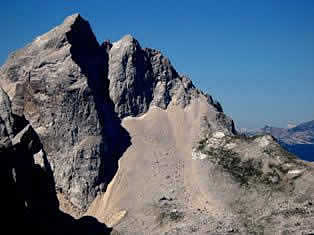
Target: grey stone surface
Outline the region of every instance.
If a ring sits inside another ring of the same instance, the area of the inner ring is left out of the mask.
[[[8,97],[6,93],[0,88],[0,149],[5,149],[12,145],[11,139],[10,138],[10,134],[12,137],[13,133],[13,119],[11,113],[11,105]]]
[[[77,220],[59,210],[59,202],[56,194],[53,176],[48,162],[38,136],[31,126],[23,116],[17,117],[12,110],[12,105],[6,93],[0,88],[0,148],[0,178],[1,190],[0,201],[4,202],[1,208],[3,214],[2,221],[2,230],[10,234],[21,234],[21,230],[25,234],[45,234],[50,235],[61,234],[110,234],[111,229],[109,229],[103,224],[97,221],[95,218],[86,216]],[[3,146],[3,142],[8,143]]]
[[[11,104],[9,98],[5,92],[0,87],[0,136],[4,138],[5,137],[13,136],[14,134],[13,126],[14,124],[14,120],[12,116],[11,109]]]
[[[104,63],[98,43],[88,23],[76,14],[65,19],[64,23],[39,37],[22,49],[12,54],[6,63],[1,69],[0,75],[3,87],[10,95],[12,102],[12,112],[19,116],[24,115],[31,125],[39,135],[54,173],[57,188],[67,196],[74,206],[84,210],[95,197],[104,182],[99,173],[107,148],[103,133],[102,117],[104,100],[97,94],[96,87],[102,88],[102,67]],[[3,118],[7,120],[7,132],[13,132],[10,128],[10,117],[1,114]],[[2,105],[2,110],[7,107]]]
[[[108,76],[110,84],[109,87],[110,96],[115,105],[115,110],[121,118],[128,116],[139,116],[145,113],[152,104],[165,110],[170,103],[184,107],[188,105],[192,99],[201,96],[206,96],[201,91],[195,88],[191,80],[185,76],[179,75],[170,62],[168,58],[163,55],[160,51],[148,48],[142,49],[138,41],[130,35],[126,35],[120,40],[112,44],[109,50],[109,68]],[[209,95],[208,102],[215,107],[218,112],[222,112],[215,103]]]

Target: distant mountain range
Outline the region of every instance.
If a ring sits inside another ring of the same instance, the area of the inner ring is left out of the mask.
[[[279,141],[282,146],[290,152],[300,157],[301,159],[309,161],[314,161],[314,120],[302,123],[292,128],[279,128],[266,125],[264,128],[258,130],[250,131],[245,132],[249,135],[254,135],[266,133],[270,134],[275,137]]]

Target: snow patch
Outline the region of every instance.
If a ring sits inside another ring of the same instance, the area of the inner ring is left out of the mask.
[[[219,131],[216,132],[213,134],[213,138],[220,139],[226,136],[225,135],[223,132],[217,132]]]
[[[192,152],[192,159],[195,160],[202,160],[208,157],[206,154],[200,152],[196,152],[194,149]]]
[[[304,172],[304,169],[295,169],[294,170],[290,170],[289,169],[288,174],[300,174]]]
[[[121,47],[121,44],[119,40],[118,42],[116,42],[112,43],[112,49],[117,49]]]
[[[226,144],[225,147],[226,149],[230,149],[229,150],[234,148],[235,146],[236,148],[236,144],[234,143],[228,143],[230,144]]]
[[[46,42],[42,40],[40,36],[36,38],[35,43],[39,46],[40,46]]]
[[[33,155],[34,161],[34,163],[39,165],[41,168],[45,168],[44,157],[44,153],[42,149],[39,151],[39,152]]]

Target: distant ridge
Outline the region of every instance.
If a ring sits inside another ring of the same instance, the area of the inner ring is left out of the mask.
[[[301,159],[309,161],[314,161],[314,120],[310,121],[299,124],[294,127],[290,128],[279,128],[270,126],[266,126],[259,130],[246,132],[250,135],[263,134],[267,133],[272,135],[277,138],[280,144],[286,149],[290,152],[300,157]]]

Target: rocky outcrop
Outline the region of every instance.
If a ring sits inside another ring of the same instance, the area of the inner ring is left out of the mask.
[[[107,228],[104,224],[100,223],[93,217],[83,217],[77,220],[59,210],[59,202],[56,195],[54,179],[39,137],[24,116],[18,116],[13,113],[11,102],[5,92],[0,87],[0,154],[1,158],[0,171],[0,180],[2,191],[0,198],[2,205],[1,209],[3,214],[2,219],[2,230],[10,234],[21,234],[21,232],[28,234],[46,234],[50,235],[61,234],[76,234],[83,235],[92,233],[95,234],[109,234],[111,230]]]
[[[120,118],[128,116],[139,116],[145,113],[151,105],[166,109],[169,104],[178,105],[184,108],[189,104],[192,99],[196,99],[200,96],[206,96],[201,91],[195,88],[191,80],[184,76],[179,75],[170,62],[168,58],[163,55],[160,51],[148,48],[142,49],[138,41],[130,35],[126,35],[120,40],[110,45],[109,54],[109,61],[108,76],[110,84],[109,87],[109,93],[112,100],[115,105],[115,110]],[[222,112],[220,104],[214,102],[212,98],[208,96],[209,103],[215,107],[217,111]]]
[[[102,171],[108,147],[103,130],[103,122],[105,98],[98,90],[104,91],[105,87],[103,76],[104,57],[88,23],[78,15],[74,15],[67,18],[62,25],[37,38],[24,48],[12,54],[6,63],[1,69],[1,84],[11,97],[13,112],[18,115],[24,115],[39,135],[48,159],[53,170],[57,189],[66,195],[74,206],[82,210],[95,198],[96,194],[106,186]]]

